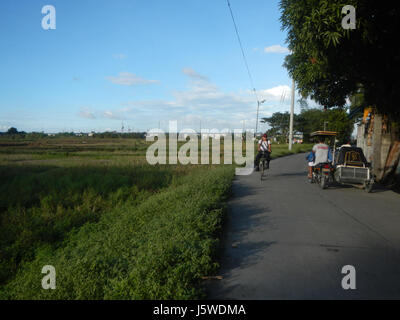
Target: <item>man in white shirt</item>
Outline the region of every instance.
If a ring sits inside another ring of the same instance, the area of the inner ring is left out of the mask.
[[[271,149],[271,144],[268,138],[267,134],[264,134],[261,140],[259,140],[258,145],[258,153],[255,160],[255,163],[254,163],[256,171],[258,171],[259,162],[264,152],[266,157],[267,163],[267,170],[269,167]]]
[[[314,165],[318,165],[320,163],[324,163],[328,162],[329,146],[322,142],[322,139],[318,139],[318,143],[313,146],[312,152],[315,154],[315,158]]]
[[[312,168],[317,165],[321,163],[325,163],[333,161],[332,160],[332,155],[329,146],[324,143],[323,142],[321,138],[318,138],[318,143],[314,145],[312,149],[312,153],[314,154],[314,159],[313,163],[309,163],[309,179],[312,175]]]

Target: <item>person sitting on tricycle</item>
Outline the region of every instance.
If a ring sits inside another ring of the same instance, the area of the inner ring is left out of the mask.
[[[320,137],[317,141],[318,143],[314,145],[311,153],[315,156],[314,157],[313,161],[309,161],[309,171],[308,178],[312,179],[312,173],[313,167],[317,166],[318,164],[330,162],[332,161],[332,154],[330,149],[329,146],[324,143]],[[311,160],[313,158],[309,155]]]

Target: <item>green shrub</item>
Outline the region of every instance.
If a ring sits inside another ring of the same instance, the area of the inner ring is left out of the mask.
[[[234,172],[232,166],[222,166],[212,169],[204,168],[182,178],[181,183],[171,187],[151,196],[137,206],[129,201],[111,210],[109,214],[101,216],[97,223],[87,223],[75,232],[71,232],[60,248],[44,245],[36,251],[34,260],[23,264],[15,278],[2,288],[1,298],[14,299],[192,299],[202,297],[201,276],[209,275],[216,271],[217,265],[212,259],[218,241],[216,233],[220,227],[224,207],[223,203],[228,195]],[[42,290],[41,285],[41,268],[45,265],[54,265],[57,272],[57,290]]]
[[[2,182],[0,186],[0,284],[4,283],[14,275],[20,263],[24,261],[29,261],[33,258],[35,249],[45,243],[57,246],[63,240],[70,230],[80,227],[86,223],[95,222],[104,214],[124,203],[137,204],[151,194],[169,185],[184,174],[183,169],[176,173],[177,168],[143,166],[127,167],[97,167],[82,166],[73,168],[63,167],[52,167],[39,170],[34,167],[8,168],[3,166],[0,170],[0,175]]]

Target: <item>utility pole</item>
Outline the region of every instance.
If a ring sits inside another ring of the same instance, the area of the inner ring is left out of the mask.
[[[257,99],[257,110],[256,123],[255,134],[255,138],[257,138],[258,123],[259,111],[260,103]]]
[[[262,100],[261,103],[258,99],[257,101],[257,113],[256,122],[255,137],[257,137],[258,127],[259,109],[261,104],[262,104],[267,100]]]
[[[291,102],[290,115],[290,119],[289,138],[289,150],[292,150],[293,140],[293,131],[294,113],[294,108],[295,90],[295,82],[293,78],[292,81],[292,93]]]

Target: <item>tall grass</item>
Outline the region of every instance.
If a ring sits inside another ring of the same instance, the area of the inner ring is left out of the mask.
[[[50,167],[0,167],[0,175],[2,182],[0,186],[0,283],[3,283],[17,271],[20,262],[32,259],[36,248],[45,243],[55,246],[60,242],[71,229],[79,227],[88,222],[96,222],[101,215],[126,202],[137,203],[158,190],[166,187],[179,175],[179,171],[168,168],[143,166],[129,167],[94,167],[83,166],[74,168]]]
[[[34,261],[26,263],[21,267],[16,277],[3,288],[0,298],[23,299],[192,299],[202,297],[201,277],[215,272],[217,265],[212,261],[218,239],[216,232],[220,227],[224,208],[221,203],[227,198],[233,176],[233,167],[222,166],[208,170],[204,169],[184,177],[180,183],[149,197],[137,206],[132,203],[127,202],[117,207],[106,215],[102,215],[97,223],[89,223],[69,235],[60,247],[42,246],[38,249]],[[57,272],[57,290],[45,290],[41,288],[41,268],[45,265],[53,265]]]
[[[175,165],[159,166],[141,165],[148,144],[142,140],[105,141],[74,139],[60,139],[23,142],[16,144],[5,143],[0,150],[0,298],[5,299],[191,299],[203,297],[200,277],[216,272],[217,268],[213,255],[218,241],[218,233],[224,213],[224,203],[229,193],[234,170],[233,166],[187,166]],[[55,265],[57,273],[57,289],[48,291],[41,288],[41,270],[44,265]],[[310,145],[295,145],[290,153],[285,145],[273,145],[272,158],[309,150]]]

